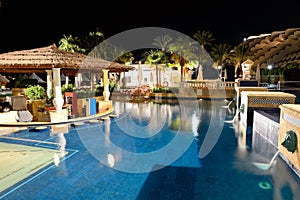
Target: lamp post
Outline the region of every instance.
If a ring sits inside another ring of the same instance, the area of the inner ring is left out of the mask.
[[[273,80],[272,82],[271,79],[271,74],[272,76],[271,71],[273,68],[273,67],[270,63],[269,65],[268,63],[267,68],[270,72],[269,74],[268,72],[269,82],[271,83],[275,81]]]

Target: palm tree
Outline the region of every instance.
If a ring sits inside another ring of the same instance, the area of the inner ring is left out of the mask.
[[[250,57],[249,54],[249,46],[242,43],[234,48],[234,49],[230,51],[229,59],[231,63],[235,66],[235,76],[237,76],[237,70],[242,68],[241,65],[244,61]]]
[[[226,61],[229,57],[230,51],[232,47],[228,44],[223,43],[219,44],[213,45],[210,53],[215,62],[215,63],[218,67],[219,65],[223,67]]]
[[[176,41],[169,46],[170,49],[172,53],[171,60],[172,61],[179,63],[180,65],[181,82],[183,81],[184,75],[184,69],[187,64],[193,60],[197,60],[197,58],[195,54],[195,51],[198,50],[193,41],[187,37],[184,37],[186,38],[180,36],[180,37],[176,39]]]
[[[170,60],[170,53],[168,50],[170,49],[168,49],[173,39],[169,34],[165,34],[167,35],[156,36],[158,37],[154,38],[154,42],[151,44],[153,45],[159,48],[157,49],[159,50],[164,54],[160,55],[162,56],[159,62],[159,64],[165,64],[162,66],[164,66],[162,70],[166,71],[165,70],[165,68],[169,66]],[[156,72],[156,73],[159,77],[159,83],[161,79],[161,67],[159,70],[157,67]],[[160,86],[160,83],[159,84]]]
[[[214,38],[212,33],[209,31],[204,30],[202,31],[198,30],[195,34],[194,32],[193,38],[197,40],[196,41],[201,45],[201,47],[205,49],[206,46],[212,46],[212,42],[216,41],[215,40],[215,38]]]
[[[143,54],[143,56],[146,56],[145,64],[147,64],[154,65],[156,69],[156,79],[157,87],[159,87],[161,85],[159,76],[158,71],[158,65],[162,63],[163,61],[164,63],[164,52],[160,50],[152,50],[151,48],[151,50]]]
[[[134,57],[132,53],[133,52],[125,52],[125,51],[121,54],[122,55],[118,57],[115,61],[122,64],[127,64],[125,65],[129,64],[132,64],[133,59],[134,61]]]
[[[88,54],[98,45],[104,40],[104,34],[98,31],[96,32],[89,32],[87,36],[78,36],[74,37],[71,35],[64,35],[63,38],[59,40],[58,45],[59,43],[59,49],[64,50],[70,52],[77,52],[81,53]]]
[[[206,52],[206,48],[212,46],[215,39],[213,36],[212,32],[204,30],[202,31],[198,30],[196,31],[198,32],[194,33],[193,38],[199,43],[201,47],[200,52],[201,50],[199,63],[198,70],[198,77],[200,72],[201,73],[203,74],[203,67],[201,66],[210,66],[211,59],[209,54]]]
[[[89,32],[88,35],[81,37],[79,37],[79,43],[81,48],[85,49],[85,53],[88,54],[96,47],[102,42],[103,42],[105,38],[104,39],[104,34],[101,32],[97,31],[95,32]]]
[[[164,52],[165,50],[166,52],[170,44],[173,39],[170,35],[166,34],[166,35],[159,36],[155,38],[153,43],[151,43],[155,46],[156,46]]]

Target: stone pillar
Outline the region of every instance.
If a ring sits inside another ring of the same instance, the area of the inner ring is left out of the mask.
[[[83,81],[82,74],[83,73],[79,73],[77,74],[78,88],[82,87],[81,86],[81,82]]]
[[[53,103],[56,109],[56,111],[61,111],[64,103],[64,99],[62,97],[61,81],[60,76],[60,68],[53,68],[53,74],[54,90],[54,96]]]
[[[124,70],[123,75],[123,85],[126,89],[127,84],[126,81],[126,73],[125,75],[126,72]]]
[[[50,100],[51,97],[52,91],[52,70],[46,70],[47,74],[47,96]]]
[[[104,101],[109,101],[110,92],[109,91],[109,86],[108,71],[110,70],[105,69],[101,71],[103,71],[103,78],[104,92],[103,90]]]
[[[93,91],[95,86],[95,73],[91,73],[91,77],[90,81],[91,87],[90,86],[91,91]]]
[[[66,75],[65,80],[65,88],[67,91],[69,82],[69,77],[70,76]]]
[[[79,88],[78,79],[78,72],[77,74],[76,72],[75,77],[74,83],[75,81],[74,85],[75,83],[75,88],[78,89]]]

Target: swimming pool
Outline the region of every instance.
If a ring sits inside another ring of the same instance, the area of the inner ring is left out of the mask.
[[[255,164],[262,161],[252,151],[251,136],[238,124],[230,124],[223,122],[234,115],[221,106],[227,104],[223,101],[211,101],[205,100],[193,101],[185,100],[178,103],[140,103],[114,102],[115,114],[109,118],[86,122],[80,126],[70,126],[66,134],[51,134],[51,128],[38,130],[31,127],[9,135],[5,138],[0,138],[0,142],[6,142],[14,144],[22,144],[50,149],[58,149],[56,142],[60,143],[66,153],[58,161],[54,153],[53,162],[0,193],[1,199],[132,199],[237,199],[297,199],[300,195],[300,187],[299,180],[286,164],[278,156],[268,168],[262,168]]]

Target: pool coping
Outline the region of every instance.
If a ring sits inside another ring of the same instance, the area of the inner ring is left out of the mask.
[[[47,126],[56,125],[67,124],[76,122],[80,122],[84,121],[98,118],[105,117],[113,113],[114,110],[113,109],[109,109],[109,110],[94,115],[83,117],[74,118],[66,120],[67,121],[51,122],[16,122],[0,123],[0,127],[16,127],[33,126]]]

